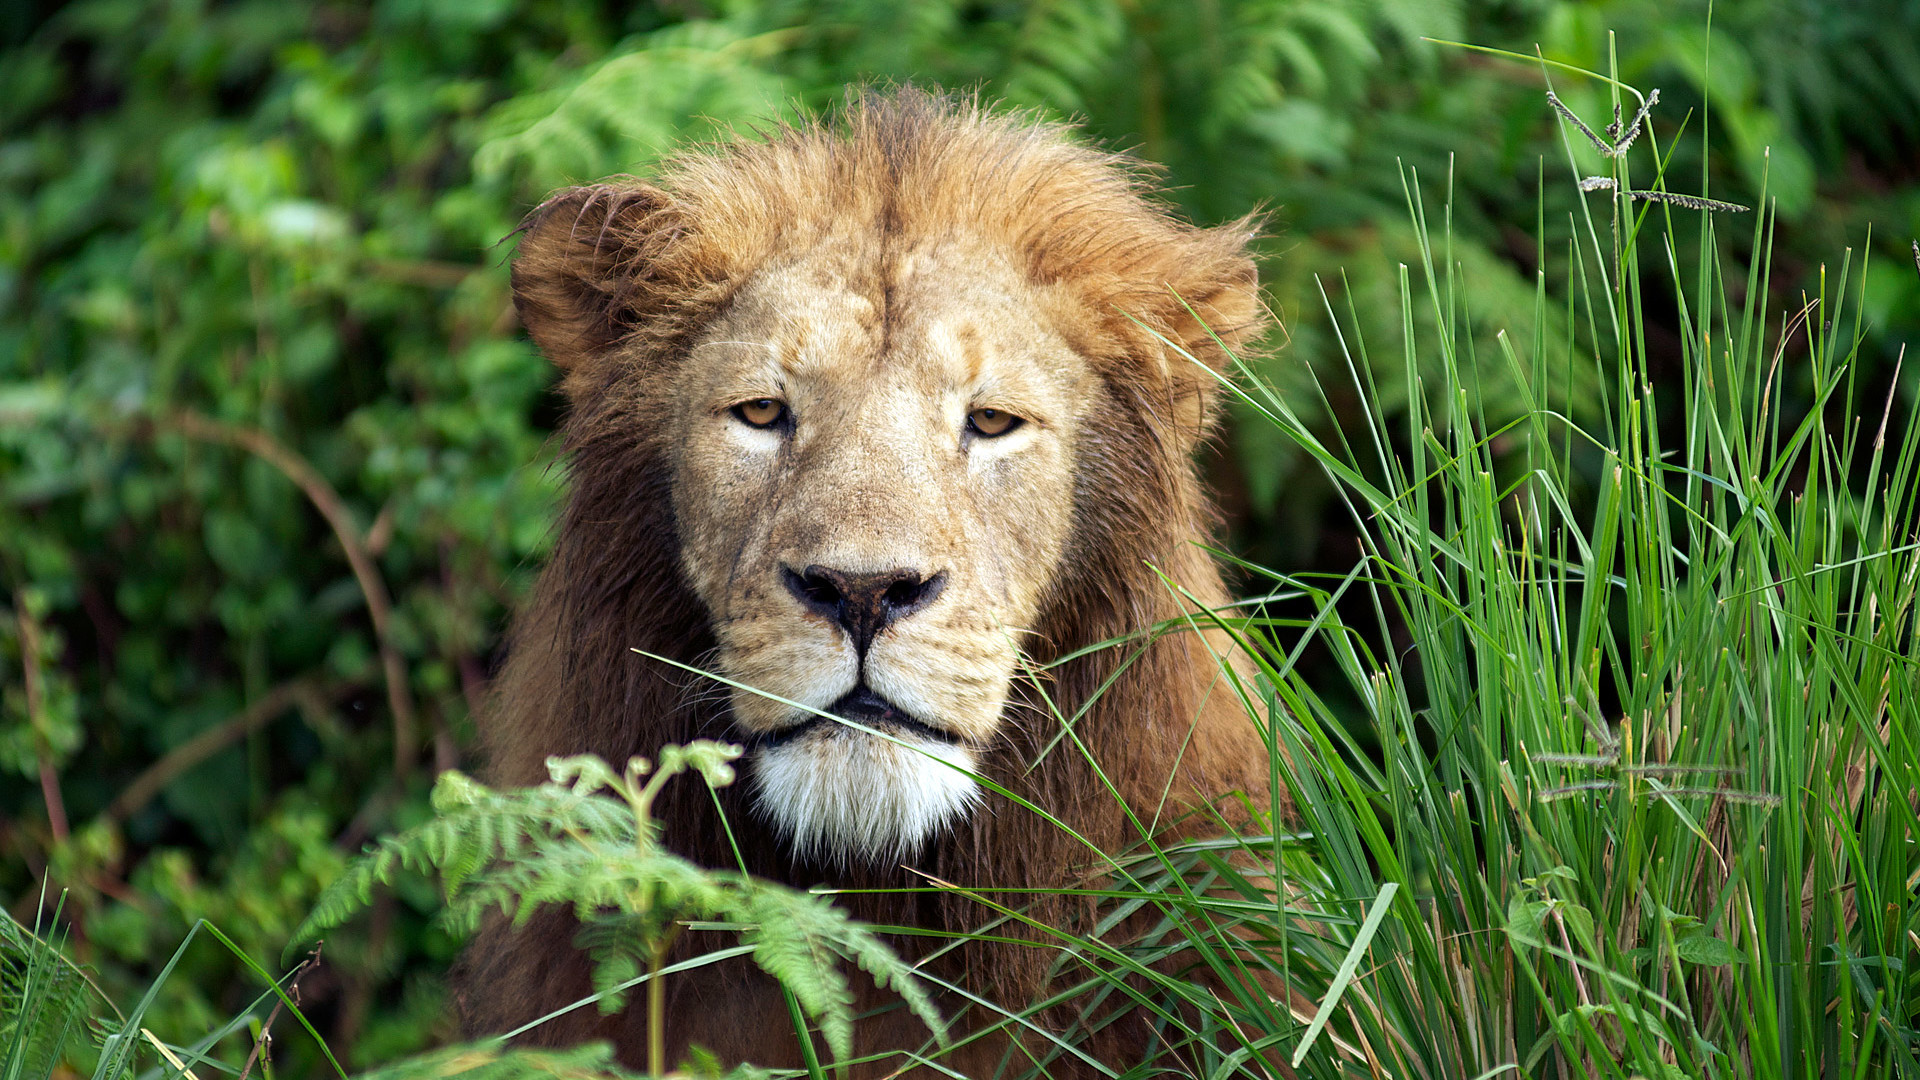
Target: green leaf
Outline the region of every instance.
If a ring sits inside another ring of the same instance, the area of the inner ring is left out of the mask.
[[[1543,918],[1548,906],[1545,901],[1529,900],[1517,893],[1508,903],[1505,931],[1510,940],[1517,946],[1544,948],[1545,942],[1542,932]]]
[[[1728,942],[1723,939],[1702,933],[1680,938],[1675,943],[1675,951],[1682,960],[1690,964],[1702,966],[1726,966],[1744,962],[1745,957]]]

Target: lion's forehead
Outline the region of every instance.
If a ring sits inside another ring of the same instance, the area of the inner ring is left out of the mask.
[[[759,269],[742,283],[730,308],[713,323],[699,348],[720,348],[736,367],[770,379],[827,384],[881,395],[905,387],[923,399],[931,392],[1019,391],[1072,396],[1083,393],[1089,372],[1051,324],[1046,292],[1031,285],[1009,260],[985,246],[956,242],[888,256],[863,246],[825,247]]]

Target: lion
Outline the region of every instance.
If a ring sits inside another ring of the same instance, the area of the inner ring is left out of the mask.
[[[593,752],[615,762],[704,736],[743,744],[744,781],[713,796],[698,784],[670,785],[658,809],[666,844],[692,859],[798,885],[858,889],[841,900],[857,919],[954,935],[980,925],[991,912],[958,890],[928,889],[929,878],[979,893],[1086,885],[1097,861],[1078,837],[1113,852],[1141,839],[1127,812],[1163,824],[1210,805],[1269,805],[1269,753],[1245,706],[1223,680],[1218,632],[1151,634],[1150,627],[1229,602],[1220,571],[1204,548],[1216,516],[1192,460],[1215,414],[1217,373],[1265,327],[1247,220],[1200,229],[1170,215],[1137,162],[1076,143],[1066,128],[911,89],[855,95],[836,115],[673,157],[651,182],[623,179],[560,191],[528,215],[511,269],[522,324],[558,370],[569,410],[562,429],[570,488],[551,559],[515,629],[482,734],[495,782],[537,784],[549,755]],[[504,1031],[589,994],[589,969],[567,914],[483,930],[462,961],[455,997],[470,1032]],[[726,1060],[795,1068],[802,1059],[778,986],[738,961],[670,976],[666,1039],[673,1054],[701,1045]],[[1045,988],[1052,951],[1032,945],[973,942],[937,955],[925,969],[946,982],[1019,1008]],[[645,1010],[604,1017],[585,1007],[533,1029],[525,1038],[550,1045],[609,1038],[629,1065],[644,1062]],[[858,1053],[919,1048],[929,1033],[898,1008],[859,1021]],[[1084,901],[1010,893],[1042,923],[1085,927]],[[991,1075],[1008,1046],[989,1038],[942,1060],[965,1075]],[[1143,1054],[1150,1036],[1144,1019],[1104,1024],[1102,1052]],[[975,780],[983,776],[1070,827],[1070,833]],[[899,935],[895,945],[917,956],[942,939]],[[855,1075],[890,1075],[907,1062],[896,1058]],[[861,1009],[890,1001],[867,985]]]

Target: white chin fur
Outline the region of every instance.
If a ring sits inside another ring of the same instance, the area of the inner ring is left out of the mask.
[[[828,862],[890,861],[914,855],[932,835],[975,806],[980,792],[973,778],[954,768],[977,770],[973,750],[941,741],[902,735],[901,745],[838,725],[820,728],[787,743],[758,751],[754,758],[758,790],[757,809],[770,820],[797,857]]]

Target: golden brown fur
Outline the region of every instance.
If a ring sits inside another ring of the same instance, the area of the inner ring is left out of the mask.
[[[744,702],[633,649],[711,668],[752,652],[715,636],[726,583],[705,580],[719,549],[706,524],[688,549],[686,521],[706,521],[721,493],[687,489],[713,467],[684,441],[687,365],[707,365],[713,327],[744,319],[785,267],[817,266],[795,287],[860,297],[853,329],[886,365],[891,334],[910,334],[924,307],[966,308],[974,268],[1063,345],[1061,395],[1078,419],[1048,429],[1068,433],[1058,506],[986,507],[979,518],[1004,534],[1011,519],[1060,540],[1014,562],[1048,562],[1030,602],[997,585],[1026,658],[1042,665],[1099,641],[1134,635],[1133,645],[1095,652],[1051,670],[1043,686],[1064,713],[1073,716],[1143,641],[1140,630],[1182,612],[1156,566],[1207,605],[1226,601],[1218,571],[1202,550],[1213,512],[1189,460],[1211,414],[1214,378],[1160,343],[1148,325],[1216,368],[1226,359],[1218,341],[1247,342],[1263,325],[1245,222],[1203,231],[1177,222],[1159,208],[1131,162],[1074,145],[1060,129],[987,115],[974,106],[909,91],[854,100],[839,118],[684,156],[666,165],[655,185],[621,181],[563,192],[530,215],[513,268],[515,297],[524,323],[564,376],[571,492],[552,561],[513,634],[512,652],[483,732],[497,783],[538,783],[548,755],[593,752],[615,761],[697,737],[742,738],[733,713]],[[1231,791],[1267,800],[1267,754],[1201,638],[1179,633],[1149,644],[1087,711],[1075,731],[1132,807],[1160,823]],[[1031,771],[1027,764],[1059,731],[1028,680],[1014,679],[997,714],[965,729],[979,747],[978,768],[1111,852],[1139,839],[1080,752],[1062,745]],[[1076,840],[1027,811],[993,795],[906,861],[925,874],[981,891],[1074,885],[1095,861]],[[489,929],[467,955],[457,994],[469,1029],[497,1032],[587,994],[586,968],[566,917],[549,916],[516,934]],[[673,1053],[698,1042],[733,1060],[796,1066],[797,1050],[778,991],[744,967],[725,965],[674,978],[668,1010]],[[750,782],[721,793],[751,872],[799,884],[891,889],[925,882],[889,860],[802,860],[754,813]],[[1051,950],[984,943],[950,953],[929,970],[1017,1008],[1041,989]],[[660,810],[668,845],[711,866],[735,861],[705,790],[688,781],[670,787]],[[978,903],[946,893],[847,896],[855,917],[960,932],[986,920]],[[643,1060],[644,1021],[639,1012],[603,1019],[589,1006],[530,1034],[542,1043],[611,1037],[629,1064]],[[857,1027],[863,1053],[919,1046],[926,1033],[897,1011]],[[935,558],[971,552],[974,540],[928,528],[911,534]],[[1035,916],[1059,926],[1081,926],[1088,913],[1056,898],[1038,903]],[[1139,1053],[1145,1028],[1122,1022],[1103,1036],[1110,1053]],[[992,1073],[1000,1048],[980,1045],[949,1062],[970,1075]],[[986,605],[952,602],[956,621]]]

